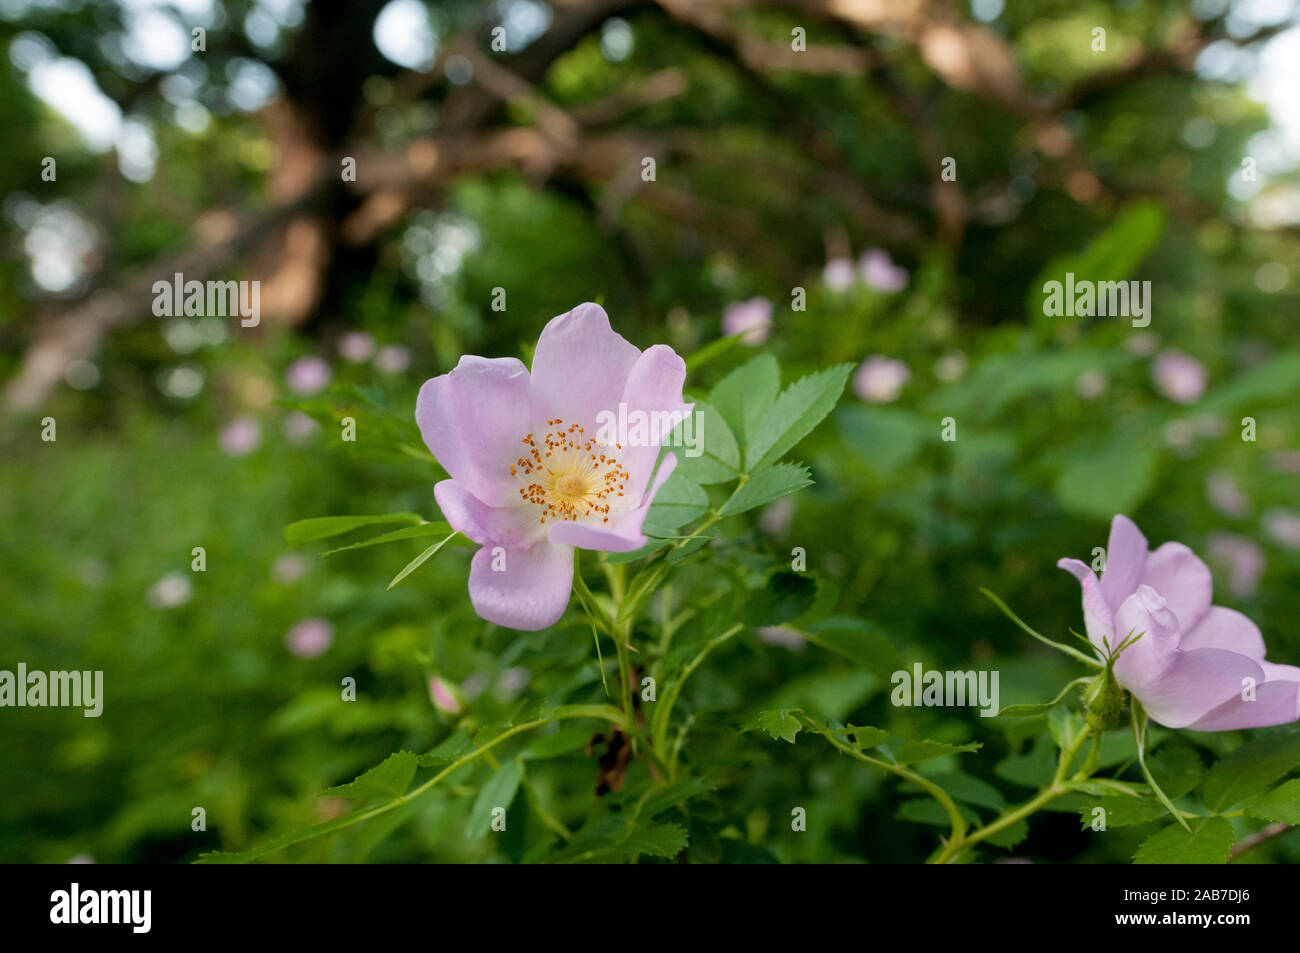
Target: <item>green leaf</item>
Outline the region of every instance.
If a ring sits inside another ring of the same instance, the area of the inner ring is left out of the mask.
[[[1051,280],[1064,282],[1067,271],[1074,274],[1076,287],[1080,281],[1118,281],[1127,279],[1156,244],[1164,230],[1166,212],[1158,202],[1146,200],[1131,204],[1115,215],[1110,225],[1092,239],[1083,251],[1051,260],[1027,289],[1027,308],[1031,323],[1040,327],[1052,322],[1074,321],[1078,318],[1045,316],[1043,284]]]
[[[1189,793],[1197,786],[1205,772],[1202,760],[1194,748],[1182,741],[1172,741],[1164,744],[1155,752],[1146,756],[1147,764],[1159,786],[1169,798],[1176,799]]]
[[[1233,827],[1225,818],[1213,817],[1207,820],[1197,829],[1190,833],[1176,824],[1165,827],[1145,840],[1139,848],[1134,859],[1135,864],[1222,864],[1227,861],[1234,839]]]
[[[803,574],[787,570],[778,570],[767,575],[762,590],[752,593],[741,612],[741,618],[746,624],[754,627],[779,625],[792,620],[808,611],[815,601],[816,585],[814,580]]]
[[[793,744],[798,733],[802,727],[801,723],[787,710],[769,710],[759,713],[757,724],[760,728],[765,731],[774,739],[782,739]]]
[[[951,821],[944,807],[932,799],[926,798],[903,800],[895,816],[902,820],[942,827],[948,827]],[[979,819],[977,814],[963,805],[959,805],[957,810],[973,825],[978,825]]]
[[[1295,825],[1300,823],[1300,779],[1295,779],[1287,782],[1256,800],[1246,808],[1246,813],[1265,820]]]
[[[453,761],[470,746],[471,738],[468,729],[462,727],[426,754],[420,756],[419,762],[421,767],[432,767]]]
[[[904,742],[891,756],[898,765],[908,765],[954,754],[976,752],[982,745],[979,741],[960,745],[954,745],[927,739]]]
[[[526,760],[542,760],[567,754],[584,749],[593,736],[592,728],[577,725],[562,728],[549,734],[543,735],[535,740],[521,753],[520,757]]]
[[[404,794],[413,779],[420,760],[418,756],[409,751],[403,750],[395,753],[351,782],[324,790],[318,796],[361,798],[365,799],[398,797]]]
[[[619,846],[619,852],[630,857],[643,854],[656,857],[671,858],[685,850],[689,842],[689,837],[685,828],[680,825],[671,823],[665,823],[644,827],[637,827]]]
[[[764,352],[732,371],[717,384],[710,393],[709,401],[741,441],[747,443],[752,439],[756,422],[765,415],[777,399],[780,389],[780,372],[778,362],[771,354]]]
[[[458,532],[453,532],[441,541],[427,548],[404,567],[393,579],[386,588],[390,590],[397,586],[435,555],[458,535]]]
[[[914,458],[928,437],[939,432],[936,424],[908,410],[860,405],[846,405],[836,412],[835,423],[846,444],[854,450],[870,469],[885,476],[889,476]]]
[[[692,371],[712,361],[733,349],[738,345],[745,333],[740,333],[713,340],[697,350],[684,360],[688,371]]]
[[[650,597],[663,582],[672,568],[672,564],[665,561],[656,563],[644,569],[633,578],[619,607],[614,622],[618,624],[637,617]]]
[[[713,791],[716,786],[714,782],[702,777],[694,777],[679,782],[647,799],[641,807],[639,817],[646,819],[651,819],[685,802]]]
[[[465,833],[467,838],[478,838],[490,832],[494,809],[501,808],[508,810],[514,799],[523,777],[522,764],[516,760],[510,760],[505,762],[481,788],[471,810]]]
[[[703,485],[733,481],[738,477],[740,469],[740,451],[731,429],[715,408],[703,402],[696,402],[691,417],[676,428],[668,443],[679,460],[675,473],[692,482]],[[689,424],[693,429],[694,447],[683,445],[683,434]]]
[[[443,521],[433,521],[419,524],[392,531],[355,543],[329,550],[321,555],[326,556],[346,551],[407,539],[449,534],[453,531],[449,524]],[[464,539],[464,545],[474,545],[469,541]]]
[[[765,504],[811,485],[809,470],[804,466],[791,463],[781,463],[759,472],[734,494],[722,509],[722,516],[731,516]]]
[[[996,811],[1002,811],[1007,805],[1006,799],[997,788],[981,779],[959,772],[948,772],[930,776],[930,778],[956,800],[987,808]]]
[[[985,840],[989,843],[1005,849],[1013,848],[1023,841],[1029,834],[1028,822],[1024,819],[1020,819],[1009,826],[989,836]]]
[[[1094,822],[1094,811],[1099,808],[1104,810],[1105,829],[1109,829],[1146,823],[1167,817],[1167,810],[1159,801],[1153,798],[1108,795],[1088,801],[1080,810],[1081,828],[1091,828]]]
[[[845,728],[847,733],[853,736],[857,748],[862,751],[873,749],[889,740],[890,732],[871,726],[861,726],[849,725]]]
[[[1036,788],[1044,786],[1049,783],[1056,767],[1055,747],[1049,738],[1039,737],[1030,751],[1020,754],[1011,755],[999,762],[994,769],[996,776],[1012,783],[1026,787]]]
[[[708,495],[702,487],[675,471],[669,477],[660,488],[647,514],[643,529],[644,534],[652,536],[664,535],[703,516],[709,509]]]
[[[1209,414],[1226,414],[1284,400],[1300,390],[1300,353],[1292,351],[1279,354],[1244,372],[1203,400],[1196,410]]]
[[[900,654],[877,624],[869,620],[840,616],[835,616],[818,621],[803,631],[809,641],[818,646],[835,652],[887,682],[894,672],[904,669],[905,664]]]
[[[420,524],[423,520],[418,513],[397,513],[393,514],[372,516],[336,516],[313,518],[295,522],[286,527],[285,536],[288,543],[297,544],[321,539],[343,534],[364,526],[388,523]]]
[[[824,370],[801,379],[782,392],[769,411],[758,418],[746,450],[745,471],[752,473],[778,460],[814,428],[832,410],[839,399],[851,370],[851,364],[843,364]]]
[[[1115,434],[1103,439],[1086,438],[1069,451],[1055,485],[1055,494],[1065,509],[1084,516],[1109,519],[1115,512],[1130,512],[1138,508],[1154,487],[1158,461],[1158,452],[1125,434]]]
[[[1247,800],[1263,791],[1290,772],[1300,767],[1300,733],[1278,731],[1246,743],[1220,760],[1210,769],[1202,789],[1202,800],[1212,811],[1221,812]]]

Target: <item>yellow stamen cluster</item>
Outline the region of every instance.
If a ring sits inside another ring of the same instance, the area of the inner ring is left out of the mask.
[[[546,420],[548,429],[539,442],[532,432],[523,437],[524,453],[510,467],[510,472],[524,483],[519,492],[524,502],[541,506],[540,522],[560,520],[574,521],[591,516],[600,516],[602,523],[608,523],[612,500],[623,496],[629,475],[611,452],[585,436],[584,429],[576,423],[565,426],[560,418]]]

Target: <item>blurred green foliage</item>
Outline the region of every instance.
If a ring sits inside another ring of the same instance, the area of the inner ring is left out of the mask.
[[[965,189],[997,210],[972,222],[958,247],[928,238],[890,250],[910,275],[905,291],[825,287],[825,235],[840,229],[854,252],[890,242],[844,216],[844,202],[796,135],[806,125],[832,138],[855,173],[921,223],[930,161],[885,81],[780,73],[773,82],[799,113],[782,113],[735,69],[654,13],[628,14],[636,45],[627,61],[611,62],[593,33],[558,60],[540,88],[572,110],[670,68],[684,71],[690,94],[638,108],[620,124],[670,141],[658,179],[699,205],[690,226],[636,202],[606,210],[588,187],[496,172],[457,179],[433,208],[411,210],[362,264],[348,265],[308,325],[242,337],[234,320],[196,346],[169,321],[142,320],[106,337],[95,358],[97,385],[56,389],[37,415],[8,418],[0,430],[0,666],[105,671],[105,714],[95,720],[74,709],[0,709],[0,860],[190,861],[206,850],[244,850],[346,810],[338,797],[315,798],[403,750],[422,754],[544,704],[607,703],[588,621],[575,601],[562,623],[542,634],[499,630],[474,616],[465,593],[469,551],[449,547],[397,589],[384,587],[431,540],[415,539],[321,557],[336,540],[286,544],[286,524],[322,515],[412,512],[439,519],[431,487],[443,474],[422,446],[412,418],[417,387],[467,353],[524,356],[545,321],[585,300],[602,301],[620,332],[641,347],[665,341],[687,356],[715,338],[727,303],[763,294],[776,304],[769,342],[787,385],[806,374],[878,353],[905,362],[912,373],[896,401],[870,402],[849,391],[829,419],[795,449],[815,485],[778,505],[725,518],[717,541],[653,600],[633,643],[656,640],[674,607],[734,584],[725,599],[756,598],[766,572],[803,547],[817,590],[794,649],[746,631],[713,654],[687,687],[680,710],[693,720],[685,781],[655,801],[642,857],[671,857],[685,844],[691,862],[912,862],[932,851],[943,819],[914,791],[800,736],[793,746],[752,729],[758,711],[801,709],[827,720],[879,726],[901,738],[984,744],[979,754],[950,754],[922,765],[982,818],[1023,796],[1052,765],[1046,718],[981,720],[972,711],[892,707],[888,675],[902,665],[999,670],[1003,705],[1046,701],[1080,671],[1025,638],[978,593],[992,589],[1037,629],[1062,639],[1081,626],[1077,584],[1053,565],[1061,555],[1090,559],[1115,511],[1135,517],[1154,544],[1177,538],[1211,560],[1217,599],[1258,621],[1274,661],[1300,662],[1300,547],[1268,521],[1300,509],[1300,346],[1295,331],[1300,253],[1294,229],[1259,229],[1225,186],[1265,117],[1239,86],[1182,73],[1141,76],[1077,103],[1067,116],[1082,148],[1117,186],[1094,202],[1076,200],[1010,116],[938,83],[913,53],[884,42],[894,81],[920,96]],[[136,93],[157,123],[160,164],[149,183],[123,182],[30,93],[15,68],[0,69],[3,192],[117,216],[102,252],[108,274],[130,271],[179,243],[206,208],[259,204],[270,158],[265,130],[248,114],[215,112],[199,134],[172,128],[166,103],[139,78],[116,78],[91,40],[116,7],[89,3],[0,24],[0,43],[33,29],[90,64],[109,95]],[[598,743],[590,723],[566,722],[469,767],[411,806],[272,857],[304,861],[462,861],[587,859],[652,782],[646,760],[634,758],[623,790],[596,798]],[[1078,38],[1105,25],[1116,49],[1159,42],[1183,4],[1009,3],[997,28],[1012,41],[1031,90],[1053,92],[1097,69]],[[1064,800],[1005,847],[1037,861],[1128,862],[1159,819],[1137,819],[1102,838],[1078,831],[1082,797]],[[1045,318],[1041,283],[1065,272],[1152,281],[1155,319],[1144,331],[1119,318]],[[17,372],[34,302],[50,303],[28,276],[20,226],[8,218],[0,278],[0,380]],[[1172,778],[1260,733],[1156,733],[1156,759]],[[1206,393],[1188,405],[1169,400],[1153,381],[1153,357],[1172,348],[1193,356],[1209,373]],[[409,351],[410,367],[392,372],[337,356],[348,330]],[[334,377],[318,397],[290,393],[283,371],[304,354],[328,358]],[[687,391],[697,400],[754,352],[738,344],[691,373]],[[290,653],[285,634],[306,618],[328,619],[334,639],[319,658]],[[1224,533],[1259,549],[1259,579],[1241,582],[1214,544]],[[511,802],[506,835],[472,836],[486,789]],[[257,447],[237,456],[222,449],[222,430],[239,418],[256,423]],[[789,36],[789,13],[760,10],[749,25],[772,41]],[[434,675],[457,687],[462,713],[440,711],[429,694]],[[1300,861],[1294,836],[1255,850],[1252,860]],[[1213,122],[1212,142],[1193,149],[1181,137],[1193,118]],[[1285,287],[1263,292],[1256,276],[1266,262],[1287,268]],[[155,585],[172,573],[186,595],[161,608]],[[165,382],[180,367],[201,383],[190,397]],[[40,156],[60,155],[58,183],[39,182]],[[1122,766],[1135,754],[1117,737],[1102,762]],[[554,820],[576,833],[567,856],[553,839]],[[418,263],[438,253],[452,263],[429,278]],[[42,416],[57,420],[57,441],[40,440]],[[807,809],[807,831],[790,831],[792,808]],[[701,620],[682,629],[686,641],[710,637]],[[495,287],[508,288],[508,309],[490,309]],[[356,443],[339,439],[345,417],[357,421]],[[206,572],[191,572],[194,546],[206,549]],[[196,806],[207,810],[207,831],[190,830]],[[793,287],[807,290],[806,311],[791,310]],[[357,701],[339,702],[346,678],[356,679]],[[466,9],[451,4],[437,16],[459,23]]]

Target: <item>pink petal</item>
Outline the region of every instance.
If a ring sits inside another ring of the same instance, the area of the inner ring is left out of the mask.
[[[1212,598],[1212,579],[1209,569],[1188,547],[1180,543],[1170,542],[1162,545],[1147,557],[1140,582],[1154,588],[1164,599],[1177,618],[1182,631],[1189,632],[1197,626],[1210,607]]]
[[[518,481],[510,475],[509,466],[521,454],[521,439],[533,429],[531,410],[532,395],[528,373],[521,361],[512,358],[488,359],[469,355],[462,357],[454,371],[427,381],[419,391],[415,416],[425,442],[442,467],[476,497],[492,506],[504,506],[518,500]]]
[[[1134,692],[1148,713],[1156,722],[1170,728],[1188,727],[1204,718],[1212,721],[1223,716],[1215,713],[1225,706],[1239,700],[1243,689],[1243,679],[1250,678],[1258,685],[1264,682],[1264,673],[1258,664],[1245,656],[1219,649],[1206,648],[1187,651],[1175,651],[1167,668],[1156,680]],[[1257,701],[1249,704],[1258,704],[1265,695],[1257,688]],[[1271,690],[1268,695],[1270,705],[1276,701]]]
[[[1134,594],[1127,598],[1115,615],[1115,630],[1110,643],[1112,648],[1130,636],[1141,636],[1122,652],[1114,668],[1115,674],[1124,685],[1145,701],[1141,693],[1145,687],[1162,679],[1166,671],[1174,662],[1174,656],[1178,649],[1178,620],[1166,605],[1166,601],[1150,586],[1141,585]]]
[[[1102,594],[1096,575],[1088,565],[1077,559],[1062,558],[1056,565],[1074,575],[1081,582],[1083,593],[1083,607],[1085,619],[1085,629],[1089,639],[1101,654],[1105,652],[1103,639],[1107,640],[1112,649],[1117,644],[1114,636],[1115,622],[1110,608]]]
[[[629,416],[638,410],[650,420],[666,426],[664,432],[651,432],[649,446],[624,447],[620,460],[632,477],[635,494],[641,494],[649,480],[661,446],[674,430],[674,424],[691,412],[693,405],[684,403],[681,395],[687,370],[683,360],[667,345],[655,345],[643,352],[631,368],[621,397]]]
[[[596,416],[602,410],[616,412],[628,377],[641,352],[611,328],[607,314],[598,304],[587,303],[549,321],[540,335],[532,364],[532,379],[535,419],[559,418],[566,424],[577,423],[595,434]]]
[[[1101,590],[1112,609],[1116,611],[1138,586],[1147,557],[1148,541],[1132,520],[1121,514],[1113,518],[1107,547],[1105,567],[1101,579]]]
[[[1188,726],[1192,730],[1207,731],[1221,731],[1288,724],[1300,718],[1300,684],[1295,680],[1275,680],[1269,674],[1269,680],[1256,688],[1254,701],[1244,701],[1240,688],[1236,696],[1217,706]],[[1295,673],[1296,679],[1300,679],[1300,670],[1287,666],[1275,666],[1279,668],[1289,668]]]
[[[670,453],[665,455],[650,489],[637,508],[611,517],[609,523],[591,524],[564,521],[553,524],[548,532],[551,543],[573,546],[583,549],[610,552],[629,552],[640,548],[648,542],[641,530],[653,500],[659,489],[676,467],[678,461],[676,455]]]
[[[1179,647],[1186,650],[1201,648],[1217,648],[1235,652],[1257,661],[1264,660],[1266,649],[1263,637],[1255,623],[1239,612],[1221,606],[1212,606],[1196,627],[1182,636]]]
[[[527,548],[545,537],[545,527],[538,518],[538,507],[531,505],[490,507],[476,497],[462,484],[453,479],[438,482],[434,488],[435,498],[447,522],[474,542],[491,546],[502,545],[509,549]]]
[[[470,598],[476,612],[483,619],[505,627],[527,631],[545,629],[560,620],[569,602],[573,570],[573,552],[569,547],[540,542],[527,549],[510,550],[497,554],[504,562],[504,571],[493,570],[493,548],[486,546],[477,551],[472,560],[469,581]]]

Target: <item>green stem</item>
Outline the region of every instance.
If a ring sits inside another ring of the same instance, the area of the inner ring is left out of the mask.
[[[1092,733],[1092,729],[1085,725],[1078,736],[1062,750],[1059,763],[1051,783],[1033,798],[1019,807],[1000,816],[995,820],[964,837],[954,837],[931,861],[936,864],[950,863],[971,846],[1009,827],[1033,814],[1049,803],[1073,790],[1071,783],[1066,780],[1068,770],[1083,743]],[[1076,776],[1077,781],[1087,776],[1082,769]]]
[[[980,591],[987,597],[1020,628],[1035,639],[1070,656],[1094,669],[1100,669],[1104,667],[1100,661],[1081,652],[1068,645],[1056,642],[1037,632],[1030,627],[1022,620],[996,595],[987,589],[981,587]]]
[[[720,506],[711,510],[707,519],[693,529],[691,534],[675,542],[672,546],[679,549],[692,539],[701,535],[722,518],[723,511],[750,479],[750,475],[746,473],[740,473],[736,486],[726,501]]]
[[[904,767],[871,757],[847,744],[830,734],[822,734],[832,745],[842,752],[858,760],[894,774],[919,786],[934,798],[943,808],[948,816],[951,827],[950,842],[962,841],[968,825],[951,796],[938,785],[921,775]]]
[[[651,741],[656,751],[663,755],[665,750],[667,731],[672,710],[686,681],[710,653],[715,648],[732,638],[745,628],[742,623],[737,623],[709,641],[683,670],[680,676],[667,691],[663,700],[656,708],[652,723]],[[671,775],[675,775],[677,761],[675,748],[671,756],[667,758]]]

